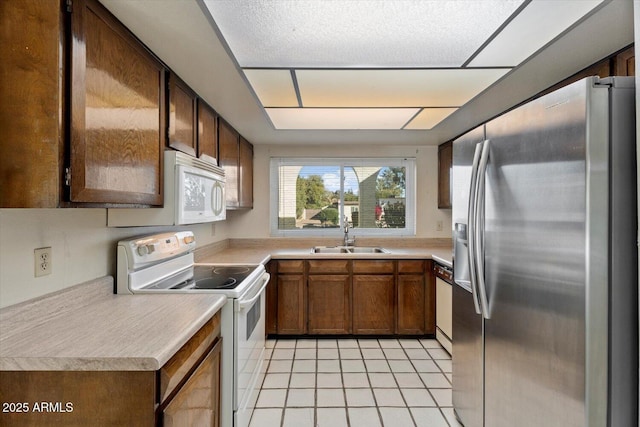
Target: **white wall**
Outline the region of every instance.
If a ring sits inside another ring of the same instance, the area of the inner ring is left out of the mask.
[[[451,209],[441,210],[437,208],[437,146],[416,147],[412,146],[395,146],[391,143],[387,146],[372,146],[368,147],[358,146],[306,146],[302,143],[296,146],[260,145],[254,146],[254,210],[228,213],[229,223],[229,235],[238,238],[270,238],[269,217],[269,198],[271,189],[269,179],[269,162],[271,157],[318,157],[322,158],[341,157],[416,157],[417,199],[416,237],[425,238],[451,238]],[[436,231],[438,220],[443,222],[443,231]]]
[[[179,229],[187,229],[195,231],[198,247],[228,238],[225,223],[205,224],[181,227],[156,227],[106,228],[106,209],[0,209],[0,308],[17,303],[106,275],[116,275],[116,242],[125,238]],[[34,278],[34,249],[48,246],[52,247],[52,275]]]

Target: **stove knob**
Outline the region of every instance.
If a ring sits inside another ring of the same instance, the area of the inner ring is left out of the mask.
[[[195,241],[195,237],[190,235],[184,237],[184,243],[187,244],[193,243]]]
[[[148,254],[150,252],[148,246],[144,245],[140,245],[142,246],[138,246],[137,251],[140,256],[144,256]]]

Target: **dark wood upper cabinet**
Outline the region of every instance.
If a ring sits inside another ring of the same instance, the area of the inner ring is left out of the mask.
[[[244,138],[240,135],[239,146],[239,208],[253,208],[253,146]]]
[[[219,159],[219,166],[225,170],[226,182],[225,188],[227,209],[233,209],[239,207],[239,188],[238,184],[239,170],[239,134],[235,129],[220,117],[218,125]]]
[[[451,209],[451,182],[450,182],[452,163],[452,141],[442,144],[438,148],[438,208],[443,209]]]
[[[220,117],[218,123],[219,165],[225,170],[226,178],[226,185],[225,189],[227,205],[227,209],[249,209],[253,207],[253,146],[244,138],[229,124]]]
[[[112,203],[127,203],[157,205],[163,204],[162,177],[163,152],[165,144],[165,67],[116,19],[96,0],[75,0],[71,17],[70,56],[71,60],[70,85],[71,124],[70,129],[71,188],[70,197],[71,202]]]
[[[58,2],[37,0],[0,1],[0,53],[2,57],[0,64],[0,134],[2,138],[0,145],[0,207],[32,208],[52,208],[59,206],[62,184],[64,133],[63,108],[64,102],[63,55],[64,39],[63,12]]]
[[[201,99],[198,99],[197,103],[198,109],[198,157],[210,160],[215,160],[217,165],[218,153],[218,117],[215,111],[205,102]]]
[[[196,123],[197,111],[197,95],[188,85],[172,73],[169,78],[169,146],[192,156],[197,156],[197,148],[198,124]]]

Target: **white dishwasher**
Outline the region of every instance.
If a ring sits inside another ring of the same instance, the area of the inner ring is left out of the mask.
[[[452,290],[453,274],[451,268],[436,263],[434,268],[436,277],[436,339],[451,355],[452,351],[452,341],[453,337],[452,328]]]

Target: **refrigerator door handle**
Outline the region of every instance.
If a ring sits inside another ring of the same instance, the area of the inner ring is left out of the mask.
[[[480,161],[483,144],[483,141],[476,145],[472,164],[471,179],[469,194],[468,215],[468,231],[467,235],[468,245],[468,253],[469,275],[473,299],[475,309],[477,314],[482,314],[478,296],[478,291],[475,248],[475,224],[476,216],[475,212],[476,208],[478,166]]]
[[[490,141],[486,139],[483,144],[482,151],[478,167],[476,189],[475,205],[474,212],[475,216],[474,225],[474,242],[477,286],[480,303],[481,308],[484,319],[490,319],[489,307],[487,295],[484,269],[485,251],[484,253],[485,209],[486,184],[485,177],[488,164]]]

